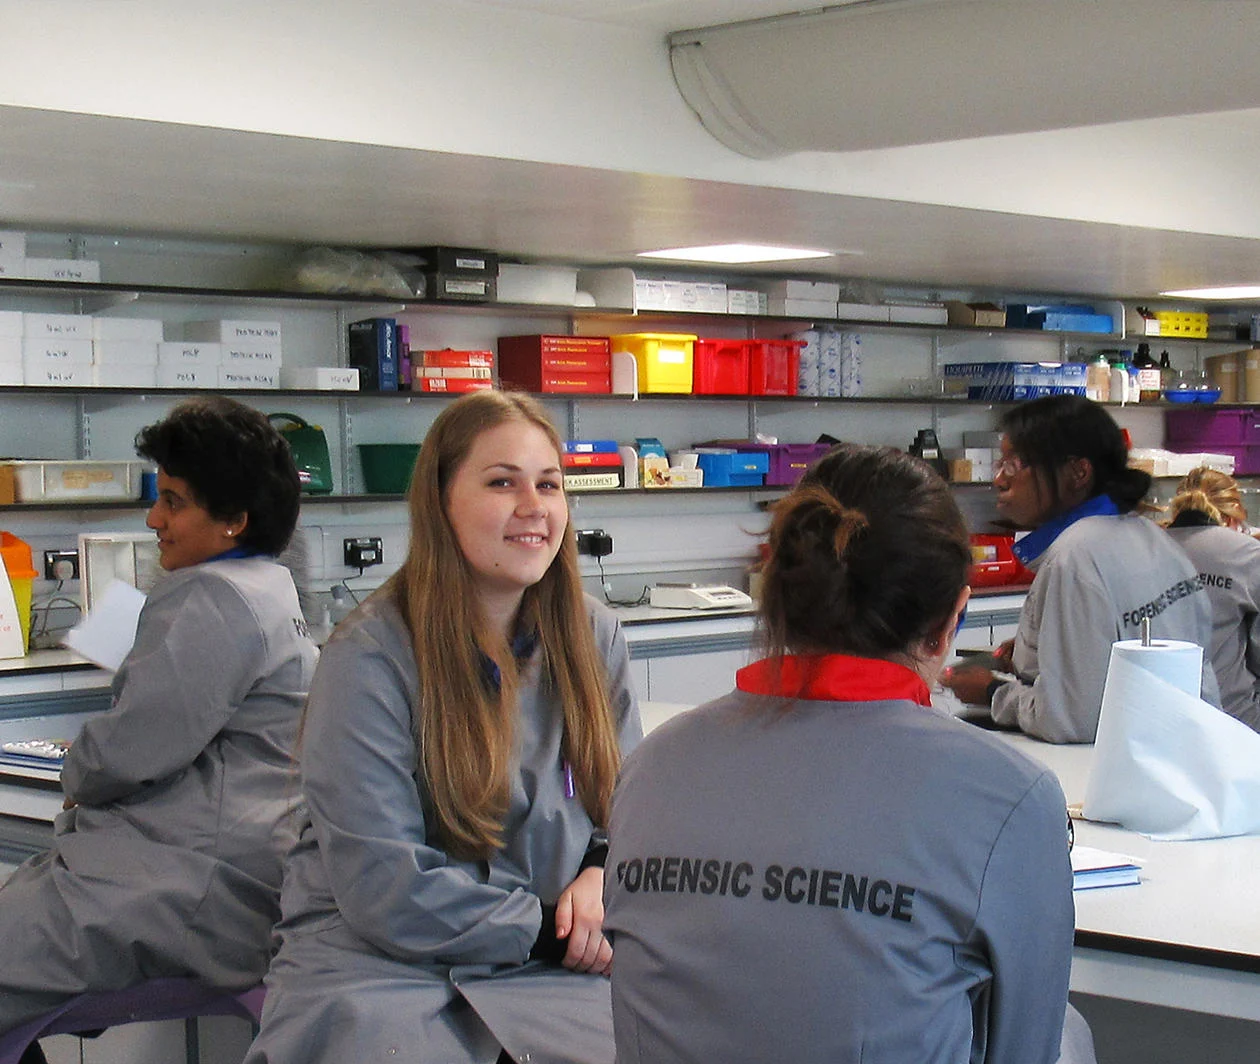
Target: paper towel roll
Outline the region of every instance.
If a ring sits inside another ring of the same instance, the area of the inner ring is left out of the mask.
[[[1113,644],[1089,779],[1083,805],[1086,818],[1112,822],[1157,838],[1182,839],[1223,837],[1260,831],[1260,734],[1198,697],[1203,651],[1195,644],[1165,640],[1144,648],[1137,640]]]
[[[1170,640],[1154,640],[1148,645],[1143,645],[1140,640],[1126,640],[1113,643],[1112,656],[1122,658],[1149,672],[1194,698],[1199,698],[1201,693],[1203,649],[1195,643]]]

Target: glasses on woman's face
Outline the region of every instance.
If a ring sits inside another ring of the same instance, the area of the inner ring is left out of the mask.
[[[1002,457],[994,466],[994,474],[995,478],[999,475],[1012,479],[1027,467],[1019,457],[1015,455]]]

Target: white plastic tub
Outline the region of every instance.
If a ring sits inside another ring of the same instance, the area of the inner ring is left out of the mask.
[[[136,500],[140,498],[142,472],[146,464],[140,461],[57,460],[53,461],[16,461],[5,463],[14,469],[16,501],[20,503],[83,500]]]

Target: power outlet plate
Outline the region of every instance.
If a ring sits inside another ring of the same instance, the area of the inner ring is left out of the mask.
[[[44,550],[44,579],[60,581],[79,579],[80,574],[78,550],[62,550]]]
[[[579,554],[599,558],[612,554],[613,546],[612,536],[601,529],[577,530],[576,535],[577,550]]]
[[[382,538],[375,536],[351,537],[343,539],[343,558],[345,566],[362,570],[368,567],[381,564],[383,560]]]

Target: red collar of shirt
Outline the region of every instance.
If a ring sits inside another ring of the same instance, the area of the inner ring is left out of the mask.
[[[861,701],[908,700],[924,706],[931,706],[930,689],[920,676],[905,666],[888,661],[837,654],[824,655],[786,655],[780,659],[766,658],[738,670],[736,676],[737,689],[748,693],[815,700],[852,702]]]

